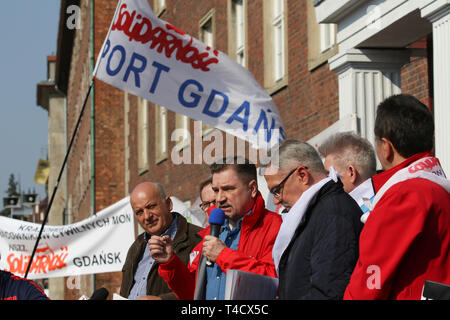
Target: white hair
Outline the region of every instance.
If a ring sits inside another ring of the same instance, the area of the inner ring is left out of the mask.
[[[283,141],[278,145],[271,149],[270,154],[270,162],[273,166],[277,162],[279,170],[284,171],[292,170],[296,167],[302,165],[308,168],[311,172],[322,173],[326,173],[321,159],[317,151],[312,146],[305,142],[298,140],[289,139]]]
[[[318,149],[322,157],[326,158],[329,154],[334,158],[337,166],[343,169],[349,165],[353,165],[357,169],[363,180],[368,179],[376,173],[376,160],[374,148],[367,139],[363,138],[352,132],[341,132],[331,136],[320,145]]]

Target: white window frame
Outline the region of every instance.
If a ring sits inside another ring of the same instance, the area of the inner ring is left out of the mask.
[[[231,41],[233,42],[230,46],[232,51],[233,51],[231,56],[235,58],[236,61],[244,67],[248,66],[247,65],[247,17],[246,13],[247,1],[245,0],[230,0],[230,17],[231,15],[230,28],[232,33],[230,36]]]
[[[138,173],[141,174],[148,170],[149,163],[148,160],[148,138],[149,116],[149,108],[148,101],[142,98],[138,97],[138,124],[137,128],[138,156]]]
[[[157,164],[167,159],[168,157],[168,110],[161,106],[155,104],[155,163]]]
[[[176,141],[175,140],[176,145],[175,147],[177,151],[180,151],[190,145],[190,118],[182,114],[176,113],[175,114],[175,127],[177,130],[181,129],[182,131],[182,135],[179,135],[180,139]]]
[[[284,78],[285,74],[285,36],[284,5],[284,0],[273,0],[272,17],[273,39],[273,53],[274,65],[273,63],[274,71],[274,81],[278,82]]]
[[[287,28],[288,24],[287,5],[287,0],[263,0],[263,15],[264,23],[263,27],[264,57],[264,86],[266,90],[271,96],[288,85],[288,63]]]
[[[336,30],[337,28],[335,24],[321,24],[317,23],[316,15],[316,11],[312,1],[307,1],[307,34],[308,56],[308,69],[311,73],[317,68],[328,62],[329,59],[338,53],[338,47],[336,41]]]
[[[213,7],[199,22],[199,37],[200,41],[201,41],[212,48],[214,48],[215,44],[215,10]]]
[[[154,0],[154,12],[156,16],[159,16],[165,11],[166,7],[166,0]]]
[[[334,47],[336,43],[336,25],[334,24],[320,24],[320,49],[321,53],[323,53]]]
[[[215,8],[212,8],[199,22],[199,40],[201,41],[211,48],[215,48]],[[204,136],[211,132],[214,128],[202,122],[202,132],[201,136]]]

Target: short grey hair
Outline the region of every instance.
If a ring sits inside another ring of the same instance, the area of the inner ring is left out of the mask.
[[[335,158],[337,166],[343,168],[347,167],[349,165],[353,165],[357,169],[363,180],[365,180],[376,174],[376,160],[374,148],[368,140],[352,132],[341,132],[333,135],[328,138],[319,146],[318,150],[322,157],[326,158],[329,154]]]
[[[318,153],[314,147],[307,143],[300,140],[289,139],[283,141],[270,150],[270,163],[273,165],[278,162],[278,168],[283,171],[291,170],[298,166],[302,165],[308,168],[311,172],[320,173],[326,173],[323,163]]]
[[[164,188],[161,184],[157,182],[153,182],[158,189],[159,193],[160,193],[161,199],[165,201],[166,199],[166,194]]]

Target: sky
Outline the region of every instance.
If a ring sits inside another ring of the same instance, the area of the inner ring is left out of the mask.
[[[0,5],[0,37],[1,41],[0,52],[0,193],[2,198],[7,196],[8,180],[11,173],[15,174],[16,180],[20,182],[21,190],[26,192],[35,190],[40,196],[41,200],[45,198],[45,187],[34,182],[34,177],[39,159],[47,159],[48,133],[48,112],[36,104],[37,83],[47,79],[46,56],[56,54],[57,36],[59,20],[60,0],[21,0],[7,1],[1,0]],[[1,200],[0,207],[4,207]]]

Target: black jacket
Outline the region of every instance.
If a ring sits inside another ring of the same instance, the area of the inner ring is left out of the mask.
[[[189,261],[189,255],[191,251],[203,238],[197,234],[202,228],[192,224],[188,223],[184,217],[177,213],[175,213],[178,217],[177,231],[174,240],[174,251],[182,260],[186,265]],[[144,233],[141,233],[129,249],[122,271],[123,277],[120,291],[120,295],[126,298],[128,297],[134,282],[134,274],[146,248],[147,250],[147,244],[144,240]],[[158,275],[158,268],[159,264],[155,261],[150,271],[147,281],[147,295],[151,295],[158,296],[165,300],[177,299],[175,295],[168,287],[164,280]]]
[[[9,272],[0,270],[0,300],[49,300],[49,299],[39,286],[35,283],[33,281],[16,276]]]
[[[282,255],[279,266],[279,299],[342,299],[346,287],[349,281],[358,258],[358,245],[359,235],[363,226],[360,219],[362,212],[357,204],[344,190],[341,182],[330,181],[324,185],[312,199],[290,243]]]

